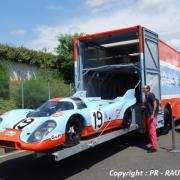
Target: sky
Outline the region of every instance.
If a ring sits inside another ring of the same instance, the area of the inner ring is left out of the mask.
[[[16,46],[22,46],[37,50],[41,50],[45,49],[49,52],[54,52],[58,44],[58,37],[62,34],[66,33],[71,34],[75,32],[83,32],[88,34],[138,25],[141,25],[159,34],[160,38],[171,45],[175,48],[180,51],[180,0],[0,0],[0,43],[4,43]]]

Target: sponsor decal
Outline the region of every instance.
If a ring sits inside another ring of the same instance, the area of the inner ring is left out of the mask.
[[[60,139],[62,136],[61,134],[55,134],[51,136],[51,139],[52,141]]]
[[[4,133],[6,134],[4,135],[9,136],[13,136],[17,133],[14,131],[8,131]]]
[[[163,71],[161,74],[161,81],[162,85],[171,86],[180,86],[180,78],[174,73],[172,73],[168,72],[170,73]]]
[[[120,109],[116,109],[115,112],[116,119],[118,116],[119,118],[120,113]]]
[[[84,95],[83,91],[80,91],[80,97],[83,97]]]
[[[108,117],[106,111],[104,114],[105,119],[109,118]]]

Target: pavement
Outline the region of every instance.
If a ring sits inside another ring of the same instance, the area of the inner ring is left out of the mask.
[[[166,135],[158,135],[158,143],[159,145],[158,152],[152,153],[147,153],[146,148],[149,142],[147,134],[139,134],[134,132],[127,134],[98,146],[80,153],[58,162],[56,162],[52,156],[44,156],[36,159],[34,153],[26,151],[16,151],[5,154],[0,150],[0,180],[61,180],[65,179],[72,180],[106,180],[123,179],[127,180],[131,179],[140,179],[144,180],[146,179],[169,180],[180,179],[180,153],[173,153],[169,152],[172,148],[172,134],[171,131]],[[180,122],[175,128],[176,149],[180,149]]]

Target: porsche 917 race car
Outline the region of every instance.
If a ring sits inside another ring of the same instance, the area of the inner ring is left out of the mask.
[[[79,143],[80,139],[88,136],[88,137],[97,133],[119,127],[129,127],[131,122],[131,113],[130,109],[136,102],[135,93],[134,89],[129,89],[122,97],[118,97],[112,100],[105,100],[98,97],[86,97],[86,91],[81,91],[77,92],[74,96],[66,98],[55,98],[47,101],[41,106],[35,110],[28,109],[20,110],[13,110],[1,116],[0,117],[0,147],[5,148],[21,149],[35,151],[41,151],[50,149],[59,146],[73,146]]]

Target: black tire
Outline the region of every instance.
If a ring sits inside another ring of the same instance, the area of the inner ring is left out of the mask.
[[[132,122],[132,113],[130,109],[128,109],[125,114],[123,120],[124,118],[123,128],[129,128]]]
[[[82,125],[81,120],[75,117],[71,117],[67,123],[66,128],[65,134],[66,138],[64,145],[64,146],[69,147],[73,146],[78,144],[80,140],[82,132]]]
[[[161,134],[165,135],[168,134],[168,133],[172,126],[171,123],[172,123],[171,120],[171,115],[168,109],[166,107],[164,110],[164,126],[161,130]]]

